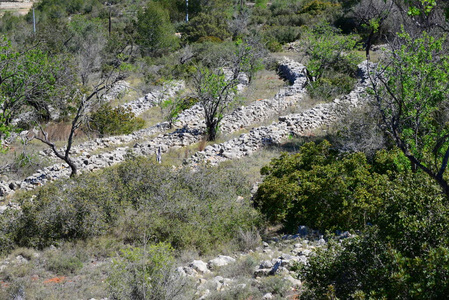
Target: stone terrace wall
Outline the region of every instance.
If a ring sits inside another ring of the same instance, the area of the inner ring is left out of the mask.
[[[128,135],[95,140],[80,147],[75,147],[73,153],[79,155],[73,159],[79,168],[79,172],[94,171],[124,161],[128,153],[135,155],[154,155],[158,148],[165,152],[172,148],[183,147],[200,141],[204,133],[203,113],[200,107],[194,106],[180,116],[178,125],[183,127],[171,132],[162,133],[151,140],[137,143],[132,147],[119,147],[114,150],[99,154],[90,154],[95,150],[113,145],[118,146],[167,130],[167,123],[162,123],[147,129]],[[305,67],[293,61],[285,59],[280,64],[284,74],[293,80],[293,84],[279,92],[274,98],[257,101],[246,107],[240,107],[231,114],[225,117],[222,122],[222,131],[229,133],[273,117],[286,108],[297,103],[303,99],[307,79],[304,74]],[[217,162],[222,159],[240,157],[251,153],[266,144],[272,143],[289,135],[293,130],[286,121],[278,125],[265,126],[254,129],[248,134],[223,144],[208,147],[202,152],[195,155],[190,159],[190,163],[197,163],[202,159],[212,160]],[[8,195],[19,189],[32,189],[49,181],[68,177],[71,171],[64,163],[57,163],[49,167],[46,167],[22,181],[8,182],[0,182],[0,197]],[[306,122],[301,115],[288,117],[291,123],[296,127],[305,126],[318,127],[325,123],[324,120],[332,120],[325,115],[333,113],[321,108],[315,108],[316,114],[309,113]]]

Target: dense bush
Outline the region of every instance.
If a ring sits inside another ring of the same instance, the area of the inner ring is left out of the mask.
[[[246,182],[237,171],[221,169],[202,169],[194,173],[187,170],[177,170],[156,164],[149,159],[140,157],[131,160],[116,167],[92,174],[50,184],[38,190],[35,197],[25,194],[18,198],[22,211],[10,210],[0,216],[0,248],[5,251],[19,245],[42,248],[61,241],[83,239],[106,234],[110,234],[129,243],[137,243],[145,237],[152,242],[166,241],[179,249],[196,249],[203,252],[215,250],[233,240],[241,230],[246,231],[251,230],[258,222],[257,214],[247,201],[237,201],[238,196],[250,194]]]
[[[345,240],[342,245],[332,242],[315,257],[310,260],[310,265],[305,267],[302,274],[308,286],[307,292],[303,295],[304,299],[321,299],[330,296],[342,299],[444,299],[449,291],[447,284],[449,277],[449,242],[448,238],[449,228],[449,209],[446,198],[442,196],[440,190],[426,175],[418,173],[408,173],[390,181],[381,196],[384,200],[384,204],[379,210],[372,227],[358,236]]]
[[[196,17],[192,18],[190,22],[183,26],[181,30],[183,35],[183,39],[184,39],[190,42],[197,42],[200,38],[204,38],[209,37],[208,40],[209,40],[213,37],[217,38],[223,41],[230,37],[231,35],[227,21],[228,21],[228,18],[224,12],[214,12],[210,13],[199,13]]]
[[[89,122],[89,129],[99,133],[101,135],[99,136],[110,135],[129,134],[144,127],[145,121],[140,118],[136,118],[129,108],[127,109],[120,106],[115,108],[111,107],[108,103],[101,105],[98,110],[91,115]]]
[[[138,15],[136,25],[136,29],[138,36],[138,41],[141,47],[142,54],[147,54],[153,56],[159,56],[170,53],[172,51],[176,50],[179,46],[179,38],[175,36],[175,30],[174,26],[170,21],[168,10],[166,10],[159,2],[149,2],[144,10],[139,12]]]
[[[291,155],[283,154],[261,170],[262,174],[267,176],[259,187],[254,199],[255,204],[271,223],[281,222],[288,230],[295,230],[299,224],[303,224],[320,230],[345,229],[363,229],[368,222],[373,222],[380,208],[383,204],[382,192],[388,188],[387,182],[396,174],[397,170],[407,168],[407,161],[396,151],[388,152],[379,152],[373,163],[369,164],[364,153],[340,154],[331,148],[329,142],[325,141],[319,144],[309,143],[302,146],[298,154]]]

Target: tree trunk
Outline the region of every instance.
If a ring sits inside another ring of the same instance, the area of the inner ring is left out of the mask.
[[[207,128],[207,141],[213,141],[216,139],[218,128],[218,121],[214,120],[215,121],[211,121],[207,122],[206,126]]]

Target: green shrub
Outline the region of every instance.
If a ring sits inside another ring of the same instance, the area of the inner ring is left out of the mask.
[[[295,41],[295,40],[299,39],[300,35],[300,31],[299,27],[289,26],[270,26],[265,28],[264,37],[267,40],[272,40],[276,41],[281,44],[283,44]]]
[[[119,204],[114,193],[114,188],[98,172],[89,176],[78,177],[69,183],[62,181],[47,185],[41,189],[33,196],[27,193],[20,196],[18,200],[21,207],[21,211],[6,229],[6,236],[14,240],[15,244],[21,246],[29,246],[42,248],[50,245],[58,241],[84,239],[104,233],[108,225],[115,219]]]
[[[333,7],[337,7],[341,5],[337,3],[333,3],[328,1],[312,0],[305,4],[300,11],[300,13],[307,13],[313,15],[315,15],[320,14]]]
[[[153,162],[153,158],[138,157],[109,169],[67,180],[51,183],[35,191],[35,196],[25,193],[17,197],[22,211],[10,210],[0,216],[0,249],[7,251],[17,246],[36,247],[42,248],[65,241],[76,240],[111,234],[128,243],[139,243],[144,235],[152,242],[165,241],[180,249],[196,249],[202,252],[215,251],[234,241],[234,237],[241,231],[249,231],[258,225],[258,215],[248,201],[236,201],[239,195],[249,196],[249,185],[238,171],[224,168],[212,169],[205,168],[193,173],[188,170],[175,170],[170,166],[162,166]]]
[[[205,37],[213,37],[217,38],[221,40],[225,40],[231,36],[228,26],[227,22],[228,18],[224,11],[214,11],[207,13],[201,13],[196,16],[189,21],[181,30],[183,35],[183,39],[185,39],[189,42],[197,42],[200,38]]]
[[[183,97],[185,98],[180,99],[182,98],[169,99],[167,100],[162,102],[161,105],[162,110],[165,111],[164,116],[165,114],[165,118],[170,124],[170,126],[176,121],[180,113],[181,113],[185,110],[190,108],[198,102],[198,99],[191,97]]]
[[[142,248],[134,247],[130,247],[121,251],[120,259],[113,261],[113,270],[109,275],[107,280],[109,284],[109,291],[111,299],[153,299],[157,300],[172,299],[180,299],[187,298],[186,292],[188,279],[173,270],[174,264],[173,250],[168,244],[160,243],[159,244],[146,246]]]
[[[282,50],[282,45],[277,41],[269,41],[267,44],[267,49],[271,52],[281,52]]]
[[[306,66],[311,79],[317,80],[326,75],[326,72],[333,71],[351,76],[356,78],[357,65],[363,60],[359,55],[352,53],[357,43],[357,37],[352,35],[348,36],[341,35],[340,31],[325,23],[308,29],[304,31],[302,42],[309,59]]]
[[[247,188],[238,173],[217,169],[202,169],[194,173],[183,169],[174,171],[169,167],[159,166],[146,159],[138,158],[116,168],[115,181],[121,199],[127,199],[132,206],[121,219],[116,234],[126,240],[135,240],[141,238],[143,232],[154,241],[168,241],[175,247],[181,249],[189,249],[194,248],[202,252],[207,252],[233,240],[240,230],[250,230],[257,222],[257,215],[248,202],[240,203],[234,200],[240,195],[248,194]]]
[[[89,128],[97,132],[102,136],[106,135],[110,135],[129,134],[144,127],[145,123],[143,119],[135,117],[134,113],[131,112],[130,108],[126,108],[120,107],[112,108],[108,103],[101,105],[98,110],[91,115],[89,122]]]
[[[401,174],[389,182],[381,194],[384,203],[373,220],[373,226],[354,238],[347,239],[342,244],[331,242],[328,247],[312,258],[302,273],[308,288],[303,299],[320,299],[331,291],[335,298],[344,299],[354,298],[357,294],[358,299],[443,299],[449,291],[447,284],[449,277],[449,242],[448,238],[449,228],[449,209],[446,198],[442,196],[439,188],[425,174],[408,172]]]
[[[268,0],[256,0],[255,5],[255,7],[259,8],[266,9],[267,7]]]
[[[363,153],[340,154],[331,148],[329,142],[325,141],[319,144],[309,143],[302,146],[298,154],[290,155],[284,153],[278,158],[273,160],[269,165],[262,168],[261,173],[266,176],[254,197],[254,203],[270,222],[283,224],[287,230],[296,230],[297,226],[303,224],[316,229],[324,230],[343,229],[363,229],[368,222],[372,222],[383,203],[381,193],[387,188],[387,184],[393,170],[377,168],[369,164],[366,157]],[[401,155],[396,151],[392,151],[389,155],[394,156]],[[377,173],[373,169],[384,172]]]

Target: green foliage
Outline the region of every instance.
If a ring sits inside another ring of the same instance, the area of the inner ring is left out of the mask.
[[[331,101],[337,97],[343,95],[350,93],[353,89],[356,83],[357,79],[347,74],[330,72],[326,72],[324,76],[313,82],[309,85],[308,89],[310,96],[314,99],[321,99],[325,101]]]
[[[255,5],[255,7],[259,8],[266,9],[267,7],[268,0],[256,0]]]
[[[8,225],[6,229],[6,235],[12,238],[16,244],[42,248],[50,245],[57,241],[66,240],[83,239],[104,233],[108,225],[116,218],[116,196],[111,191],[113,187],[96,173],[89,178],[78,179],[71,188],[61,183],[41,189],[34,197],[24,196],[21,200],[21,214],[15,217],[15,221]]]
[[[137,117],[132,113],[130,108],[124,108],[120,106],[115,108],[112,108],[109,103],[105,103],[95,112],[91,116],[89,122],[89,129],[93,130],[97,132],[102,136],[107,135],[112,135],[129,134],[144,127],[145,123],[143,119]]]
[[[306,2],[300,11],[300,13],[306,13],[312,15],[316,15],[320,14],[333,7],[339,7],[340,5],[339,3],[335,3],[328,1],[313,0],[311,1]]]
[[[303,45],[305,46],[308,59],[307,68],[310,81],[309,90],[313,98],[323,99],[328,101],[340,96],[348,93],[352,90],[356,80],[355,80],[358,62],[359,64],[362,59],[359,55],[353,52],[357,43],[355,36],[349,36],[341,35],[340,31],[327,24],[322,24],[311,29],[307,29],[304,33]]]
[[[116,168],[116,185],[121,199],[126,199],[132,206],[121,219],[117,232],[123,239],[132,241],[140,238],[143,233],[154,241],[167,241],[179,249],[195,248],[203,252],[209,251],[234,238],[240,230],[248,230],[257,223],[257,217],[248,203],[238,203],[234,200],[245,191],[246,187],[240,178],[239,174],[223,170],[203,169],[193,174],[186,170],[177,170],[173,171],[171,167],[161,167],[147,160],[139,158]]]
[[[354,50],[357,43],[357,40],[355,36],[345,36],[340,34],[340,31],[327,24],[322,24],[304,32],[304,45],[306,49],[306,53],[309,58],[307,65],[307,69],[311,77],[313,77],[317,80],[323,76],[327,70],[333,70],[341,73],[345,73],[355,77],[357,69],[357,65],[361,60],[361,58],[351,52]]]
[[[107,279],[109,286],[109,291],[111,299],[177,299],[185,292],[186,285],[185,284],[186,279],[172,270],[174,266],[173,248],[168,244],[160,243],[154,245],[144,246],[143,248],[133,247],[121,250],[120,259],[113,261],[113,268]]]
[[[195,98],[191,97],[183,97],[185,98],[181,98],[169,99],[161,103],[161,108],[166,111],[165,115],[165,119],[172,125],[177,119],[180,113],[196,104],[199,101]]]
[[[210,13],[200,13],[190,21],[181,29],[182,33],[184,39],[190,42],[196,42],[203,38],[212,37],[219,38],[222,42],[231,36],[227,23],[228,19],[224,11],[215,11]]]
[[[55,57],[51,57],[38,49],[34,49],[28,50],[22,53],[13,48],[10,41],[6,37],[2,37],[0,44],[0,78],[2,78],[0,85],[0,140],[7,136],[13,129],[11,121],[27,108],[32,108],[41,119],[49,121],[50,115],[50,109],[49,105],[53,104],[54,108],[58,108],[58,103],[54,100],[60,97],[64,89],[64,81],[66,78],[65,61]]]
[[[200,68],[194,78],[195,92],[200,104],[204,111],[205,120],[207,131],[207,139],[211,141],[215,140],[218,132],[219,125],[226,111],[234,104],[233,98],[237,90],[238,79],[234,73],[231,78],[227,78],[227,77],[223,70],[214,71],[208,68]]]
[[[381,193],[384,203],[373,223],[373,227],[358,236],[345,240],[342,245],[332,242],[315,257],[310,260],[310,265],[305,267],[303,274],[309,290],[303,295],[305,299],[324,298],[330,287],[335,297],[341,299],[349,299],[358,295],[359,299],[443,299],[448,291],[447,282],[449,275],[448,253],[449,249],[447,236],[449,228],[448,224],[449,210],[445,199],[434,184],[423,173],[407,173],[390,181],[387,188]]]
[[[414,167],[422,170],[439,183],[445,193],[449,196],[449,187],[447,181],[447,159],[449,155],[449,124],[447,111],[449,95],[449,57],[443,47],[444,40],[435,38],[425,33],[420,37],[413,38],[404,33],[398,35],[402,40],[400,47],[394,50],[390,58],[382,66],[382,77],[378,77],[381,84],[373,85],[374,105],[380,113],[385,130],[397,145],[411,161]]]
[[[295,41],[295,40],[299,39],[300,35],[300,31],[299,27],[287,26],[268,26],[265,32],[265,39],[269,41],[275,41],[281,44],[283,44]]]
[[[162,7],[161,3],[150,1],[144,11],[138,12],[138,19],[136,25],[136,30],[138,34],[138,41],[141,46],[142,52],[154,56],[159,56],[170,52],[177,49],[179,46],[179,38],[175,36],[175,29],[169,18],[168,11]]]
[[[242,231],[248,231],[258,224],[258,216],[248,201],[236,202],[237,196],[249,195],[248,185],[239,172],[225,169],[200,169],[193,174],[188,170],[175,170],[170,166],[163,166],[153,163],[151,159],[141,157],[129,161],[113,168],[87,175],[46,185],[37,191],[35,197],[25,193],[17,199],[20,203],[21,211],[8,210],[0,216],[0,248],[5,252],[16,246],[25,246],[42,248],[65,241],[84,239],[110,234],[127,243],[139,243],[144,235],[151,242],[166,241],[178,249],[196,249],[202,252],[213,251],[230,242]]]
[[[383,203],[382,193],[387,187],[387,182],[397,169],[404,168],[400,153],[394,151],[387,153],[382,151],[371,166],[363,153],[339,154],[331,148],[329,142],[325,141],[319,144],[309,143],[304,145],[296,155],[283,154],[261,169],[261,174],[266,175],[254,198],[255,204],[271,223],[283,223],[287,230],[296,230],[297,226],[302,224],[322,230],[345,229],[362,229],[368,222],[372,222]],[[390,164],[385,164],[386,160]]]
[[[46,263],[47,261],[46,267],[48,270],[53,272],[59,275],[66,275],[69,273],[75,273],[80,270],[83,266],[83,264],[79,257],[70,253],[64,253],[59,250],[54,250],[46,252]]]

